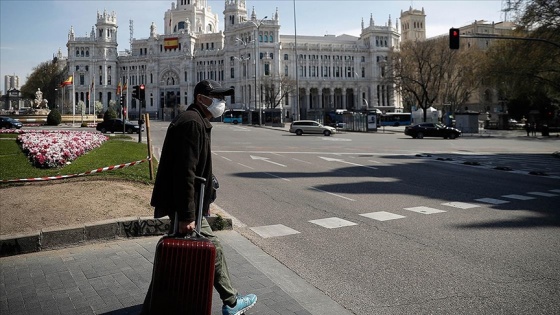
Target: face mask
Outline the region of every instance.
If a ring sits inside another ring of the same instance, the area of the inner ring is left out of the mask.
[[[224,113],[226,104],[225,100],[218,99],[214,98],[212,98],[212,104],[207,107],[207,110],[211,113],[214,118],[218,118],[219,117]]]

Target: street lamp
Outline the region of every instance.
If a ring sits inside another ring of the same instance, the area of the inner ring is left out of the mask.
[[[257,87],[258,63],[260,59],[259,50],[259,44],[258,33],[263,21],[268,17],[266,15],[265,17],[261,19],[258,23],[253,22],[255,21],[249,21],[255,25],[255,34],[254,38],[255,44],[255,88],[254,86],[255,94],[255,108],[259,107],[258,108],[259,114],[259,127],[262,123],[262,112],[260,104],[260,96],[258,96],[257,91]]]
[[[161,113],[162,111],[161,120],[164,121],[165,121],[164,110],[165,112],[166,100],[166,82],[163,80],[161,80],[161,84],[163,87],[164,96],[163,97],[163,104],[159,105],[161,106]],[[161,98],[160,99],[161,101]]]
[[[241,61],[244,65],[244,69],[245,87],[242,92],[243,97],[244,107],[247,106],[249,110],[251,101],[249,98],[249,104],[246,103],[247,85],[248,70],[247,67],[247,61],[251,59],[250,56],[244,57],[244,54],[242,54],[241,57],[232,57],[235,59]],[[246,49],[248,44],[253,43],[254,43],[255,39],[251,40],[250,42],[246,42],[240,38],[236,38],[236,41],[241,43],[244,47]],[[249,115],[249,123],[251,123],[251,115]]]

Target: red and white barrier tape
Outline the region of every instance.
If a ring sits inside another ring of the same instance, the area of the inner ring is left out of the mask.
[[[62,175],[43,177],[34,178],[20,179],[4,180],[0,180],[0,182],[4,183],[15,182],[25,182],[42,181],[55,180],[75,177],[89,175],[97,173],[119,169],[125,168],[131,166],[145,162],[150,160],[150,157],[142,160],[106,167],[100,168],[82,173],[66,175]]]

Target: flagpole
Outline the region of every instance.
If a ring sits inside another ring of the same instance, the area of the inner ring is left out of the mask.
[[[75,120],[75,82],[74,77],[75,73],[73,71],[72,78],[72,109],[73,121],[72,125],[74,128]]]

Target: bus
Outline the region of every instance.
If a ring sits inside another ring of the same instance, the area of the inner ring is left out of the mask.
[[[243,123],[244,116],[245,110],[239,109],[229,109],[224,112],[223,117],[223,122],[226,123],[232,123],[234,124]]]
[[[379,118],[379,126],[406,126],[411,124],[412,120],[412,114],[410,113],[384,113],[386,114],[381,114]]]

